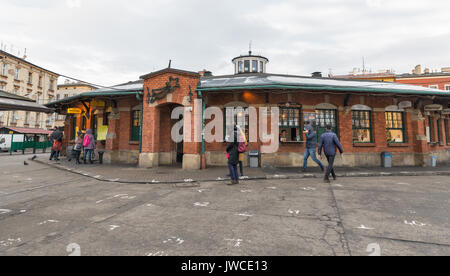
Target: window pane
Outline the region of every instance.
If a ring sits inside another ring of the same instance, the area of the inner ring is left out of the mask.
[[[403,143],[404,141],[403,131],[401,130],[387,130],[387,141],[390,143]]]
[[[244,63],[244,72],[250,72],[250,62],[249,60],[245,60]]]
[[[258,72],[258,61],[252,61],[252,72]]]
[[[371,133],[369,129],[353,129],[353,142],[369,143],[372,141],[371,137]]]

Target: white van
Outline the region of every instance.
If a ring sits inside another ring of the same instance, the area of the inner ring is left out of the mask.
[[[2,151],[6,152],[10,150],[11,146],[12,134],[0,134],[0,151]],[[14,138],[14,142],[23,142],[24,136],[23,134],[15,134],[13,140]]]

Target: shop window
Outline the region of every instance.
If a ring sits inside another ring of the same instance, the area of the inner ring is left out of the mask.
[[[428,116],[428,123],[427,134],[428,142],[430,143],[434,142],[434,121],[432,117],[433,116]]]
[[[261,60],[260,63],[259,71],[260,73],[264,73],[264,64]],[[449,87],[450,89],[450,86]]]
[[[91,122],[91,128],[93,131],[94,138],[97,140],[98,126],[98,115],[92,115]]]
[[[438,119],[437,122],[437,142],[440,144],[442,140],[441,139],[441,119]]]
[[[450,136],[449,129],[449,119],[445,119],[444,121],[445,135],[445,140],[448,145],[450,143],[449,134]]]
[[[105,126],[109,126],[109,115],[112,113],[108,112],[105,112],[103,116],[103,125]]]
[[[238,73],[243,73],[243,63],[244,62],[240,61],[238,63]]]
[[[227,142],[231,142],[231,137],[234,130],[234,126],[237,125],[243,130],[247,138],[249,137],[249,117],[248,108],[240,107],[226,107],[225,110],[225,114],[224,118],[225,122],[225,132],[224,130],[225,137],[225,141]]]
[[[131,114],[131,132],[130,141],[134,141],[135,142],[140,141],[140,137],[141,119],[141,110],[133,110]]]
[[[280,107],[280,117],[279,121],[280,141],[283,142],[298,142],[302,140],[301,108],[295,107]]]
[[[390,143],[404,143],[406,142],[405,137],[404,116],[404,112],[399,112],[387,111],[389,112],[385,112],[386,122],[387,142]]]
[[[257,73],[258,71],[258,61],[254,60],[252,62],[252,72]]]
[[[332,126],[332,131],[338,135],[337,122],[337,110],[333,109],[318,109],[320,110],[316,110],[316,119],[317,129],[316,127],[317,134],[318,140],[324,132],[326,132],[326,128],[327,124]]]
[[[372,126],[371,111],[366,111],[357,110],[353,111],[352,112],[352,120],[353,138],[353,142],[356,143],[371,143],[373,142],[372,135]]]

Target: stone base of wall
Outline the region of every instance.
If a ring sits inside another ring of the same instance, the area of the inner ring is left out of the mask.
[[[139,167],[142,168],[150,168],[157,167],[159,164],[159,153],[141,153],[139,156]]]
[[[125,151],[105,151],[104,155],[103,162],[107,164],[134,164],[134,165],[138,163],[139,151],[136,151],[129,150]]]
[[[438,159],[438,164],[448,164],[450,161],[450,150],[424,154],[412,153],[393,153],[393,166],[428,166],[431,154],[435,154]],[[335,166],[352,167],[374,167],[381,166],[381,153],[345,153],[342,159],[337,155],[335,162]],[[277,167],[300,167],[303,165],[304,153],[274,153],[272,154],[262,154],[261,157],[260,163],[262,167],[272,166]],[[227,164],[226,153],[220,152],[206,152],[207,164],[209,166],[226,166]],[[319,167],[310,157],[308,161],[308,167]],[[245,157],[244,165],[248,167],[249,161],[248,153]],[[326,166],[327,162],[325,157],[321,162]]]
[[[174,165],[176,164],[176,160],[177,154],[176,152],[160,152],[159,155],[159,165]]]
[[[183,169],[188,170],[200,170],[201,168],[201,155],[199,154],[184,154],[183,157]]]

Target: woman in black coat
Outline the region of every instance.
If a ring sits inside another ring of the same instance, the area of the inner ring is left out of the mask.
[[[229,154],[228,163],[229,171],[230,169],[231,183],[228,185],[232,185],[239,184],[239,177],[238,170],[237,166],[239,162],[239,154],[238,149],[239,145],[237,137],[237,132],[235,132],[234,135],[234,141],[229,143],[227,147],[227,153]]]

